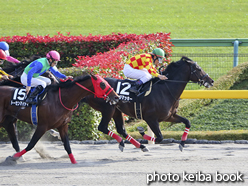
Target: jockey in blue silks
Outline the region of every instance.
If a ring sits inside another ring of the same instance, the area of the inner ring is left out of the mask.
[[[34,98],[45,89],[46,86],[51,84],[51,80],[49,78],[41,76],[44,73],[48,70],[50,70],[56,77],[64,79],[69,78],[74,78],[71,76],[67,76],[59,72],[56,67],[58,61],[60,61],[60,55],[56,50],[55,52],[54,50],[47,53],[45,58],[41,58],[36,60],[32,62],[25,68],[23,73],[21,77],[21,81],[23,85],[26,85],[26,93],[28,96],[25,103],[36,104],[36,101],[34,101]],[[28,95],[29,91],[30,91],[31,87],[36,87],[35,90]]]

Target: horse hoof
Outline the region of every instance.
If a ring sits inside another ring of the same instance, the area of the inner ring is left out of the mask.
[[[145,146],[142,144],[141,143],[140,148],[143,152],[149,152],[149,149]]]
[[[124,141],[122,140],[119,144],[119,148],[121,151],[122,152],[123,152],[125,145],[124,146]]]
[[[149,149],[146,147],[140,149],[144,152],[149,152]]]
[[[124,147],[123,146],[119,145],[119,148],[122,153],[124,149]]]
[[[180,143],[179,145],[179,148],[182,153],[183,151],[183,147]]]
[[[6,158],[5,161],[0,164],[2,166],[10,166],[18,164],[17,163],[16,159],[11,156],[10,156]]]
[[[137,127],[137,129],[139,132],[140,133],[144,133],[145,131],[146,130],[142,127]]]

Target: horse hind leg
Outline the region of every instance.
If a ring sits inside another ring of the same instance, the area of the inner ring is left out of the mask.
[[[33,148],[42,136],[43,136],[47,129],[46,128],[46,127],[39,125],[38,125],[35,131],[35,132],[32,137],[28,145],[25,149],[20,152],[18,152],[13,155],[13,159],[16,160],[18,159],[27,152],[31,150],[32,148],[33,150]]]
[[[131,136],[127,134],[125,128],[124,123],[124,119],[122,113],[118,110],[116,109],[115,113],[114,114],[113,118],[115,122],[116,128],[118,133],[122,135],[127,140],[137,148],[139,148],[144,152],[145,152],[149,151],[147,147],[146,147],[142,144],[141,144]]]

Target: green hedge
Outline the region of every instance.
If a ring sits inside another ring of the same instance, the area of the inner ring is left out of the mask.
[[[29,57],[33,55],[39,55],[43,57],[45,56],[45,54],[51,50],[55,50],[59,52],[61,56],[61,61],[62,62],[58,63],[58,67],[69,67],[76,62],[75,59],[78,56],[91,56],[96,54],[96,53],[109,51],[110,48],[115,48],[121,43],[117,42],[95,42],[91,41],[93,42],[72,42],[68,43],[64,42],[63,43],[55,42],[50,42],[49,44],[43,43],[25,43],[19,42],[9,43],[9,45],[11,49],[11,56],[15,57],[21,61],[25,58],[23,57]]]

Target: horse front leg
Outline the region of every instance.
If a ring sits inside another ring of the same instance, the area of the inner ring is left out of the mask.
[[[113,118],[115,122],[116,128],[118,133],[120,134],[132,144],[137,148],[139,148],[144,152],[146,152],[150,150],[145,146],[142,144],[141,144],[131,136],[128,134],[126,132],[124,124],[124,118],[122,112],[120,112],[117,108],[114,113]]]
[[[72,164],[77,164],[77,161],[75,159],[73,154],[72,153],[69,141],[68,132],[68,125],[66,124],[58,128],[58,130],[60,134],[61,139],[64,145],[64,148],[67,152]]]
[[[189,120],[183,117],[176,114],[175,114],[172,116],[167,120],[166,121],[172,122],[179,123],[183,122],[185,125],[185,130],[181,138],[181,143],[180,141],[179,147],[180,151],[183,151],[184,145],[185,147],[185,142],[187,139],[188,134],[191,126],[191,124]]]
[[[110,121],[113,116],[115,111],[115,107],[112,106],[108,108],[105,108],[104,112],[103,110],[101,111],[102,117],[101,121],[98,127],[98,130],[102,132],[107,135],[108,135],[116,140],[119,144],[119,149],[120,149],[122,153],[123,151],[125,146],[122,137],[121,137],[113,132],[109,130],[108,129],[108,125]]]
[[[47,130],[47,128],[41,125],[38,125],[35,131],[35,132],[32,137],[28,145],[25,149],[20,152],[17,152],[17,153],[13,155],[14,160],[17,160],[18,159],[27,152],[31,150],[32,148],[33,150],[33,148],[39,140],[44,134]]]

